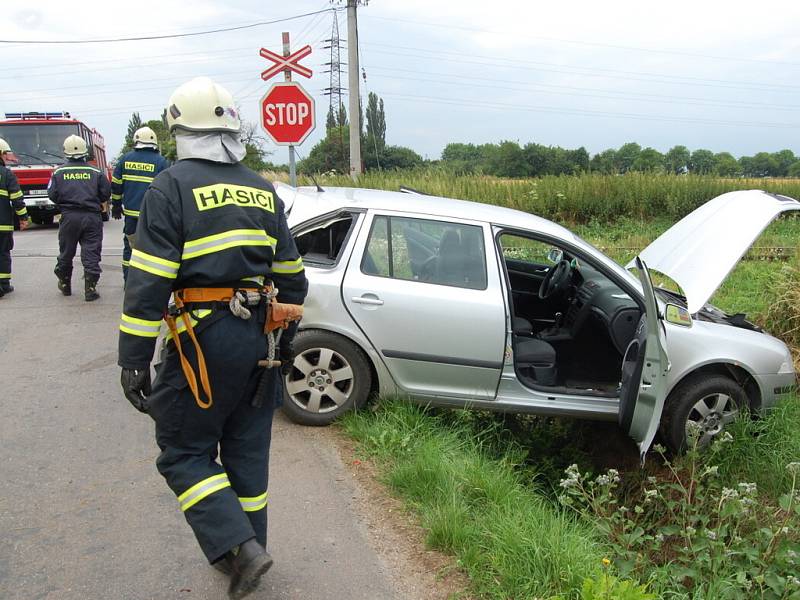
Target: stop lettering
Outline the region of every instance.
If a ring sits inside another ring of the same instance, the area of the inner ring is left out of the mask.
[[[314,129],[315,125],[314,99],[297,82],[280,82],[273,85],[261,101],[261,120],[263,128],[276,144],[283,145],[296,145],[302,143]]]

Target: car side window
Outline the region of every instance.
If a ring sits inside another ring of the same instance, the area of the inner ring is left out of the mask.
[[[294,237],[297,248],[305,263],[321,268],[332,267],[336,265],[355,220],[352,214],[341,214],[297,234]]]
[[[374,220],[361,265],[362,272],[369,275],[473,289],[487,289],[486,265],[482,229],[477,226],[431,220],[396,217],[378,216]]]

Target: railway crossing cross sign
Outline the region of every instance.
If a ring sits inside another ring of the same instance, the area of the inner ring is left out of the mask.
[[[299,60],[311,54],[312,50],[311,45],[307,45],[292,53],[284,56],[264,48],[260,49],[260,56],[274,62],[275,64],[261,73],[261,78],[265,81],[282,72],[288,72],[293,71],[307,78],[311,78],[313,73],[312,70],[299,64]]]

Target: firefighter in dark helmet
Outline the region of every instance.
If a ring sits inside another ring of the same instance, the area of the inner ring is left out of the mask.
[[[64,152],[68,162],[54,171],[48,186],[48,197],[59,207],[61,214],[59,225],[59,254],[54,272],[58,280],[58,289],[66,296],[71,296],[71,280],[74,257],[79,243],[81,247],[81,260],[84,271],[86,301],[94,301],[100,297],[96,289],[101,273],[100,264],[103,238],[102,205],[109,200],[111,191],[108,179],[99,169],[87,163],[88,149],[85,139],[72,134],[64,142]]]
[[[258,363],[277,365],[276,355],[291,365],[294,325],[285,330],[279,341],[269,345],[266,324],[271,305],[300,309],[308,288],[303,265],[287,226],[283,204],[271,184],[240,163],[246,150],[239,137],[240,120],[231,94],[208,78],[197,78],[177,88],[167,106],[168,126],[176,138],[178,162],[157,176],[144,196],[130,264],[120,325],[119,352],[123,391],[134,406],[154,418],[160,453],[157,464],[209,562],[230,574],[229,596],[240,599],[253,591],[273,561],[266,551],[268,458],[272,417],[278,394],[261,395],[265,382],[275,382],[281,374],[277,367],[266,369]],[[149,367],[163,317],[169,328],[151,390]]]
[[[123,258],[122,256],[123,276],[127,280],[128,268],[132,247],[135,241],[135,236],[142,200],[146,191],[156,175],[168,167],[170,163],[159,153],[157,136],[150,127],[141,127],[135,131],[133,138],[134,149],[120,158],[114,170],[111,183],[112,217],[116,219],[124,217]]]
[[[21,231],[28,227],[27,211],[18,182],[13,172],[5,166],[6,155],[12,152],[6,140],[0,139],[0,298],[14,290],[11,284],[11,251],[13,247],[13,217],[14,211],[19,218]]]

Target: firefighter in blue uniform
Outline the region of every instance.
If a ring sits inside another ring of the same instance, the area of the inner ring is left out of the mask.
[[[11,251],[13,247],[13,213],[18,214],[21,230],[25,230],[28,225],[27,212],[18,182],[13,172],[5,166],[6,153],[11,153],[11,149],[5,140],[0,139],[0,298],[14,290],[11,284]]]
[[[268,353],[265,320],[268,290],[278,290],[277,301],[298,306],[303,302],[308,288],[302,262],[288,228],[283,204],[271,184],[240,163],[246,151],[239,137],[240,120],[231,94],[208,78],[197,78],[179,87],[170,98],[167,115],[169,127],[176,137],[178,161],[155,178],[144,197],[125,292],[118,351],[123,391],[134,406],[154,418],[160,454],[156,465],[174,494],[208,561],[231,575],[229,597],[242,598],[254,590],[273,561],[266,551],[268,455],[275,398],[259,398],[257,392],[266,377],[279,378],[279,370],[258,367]],[[150,365],[163,316],[170,327],[151,390]],[[286,366],[292,362],[291,327],[280,340],[280,355]]]
[[[146,191],[156,175],[168,167],[170,163],[159,153],[157,136],[150,127],[143,127],[136,130],[133,137],[134,150],[121,157],[114,170],[111,182],[112,218],[119,219],[124,215],[122,267],[124,280],[127,280],[128,270],[132,247],[135,241],[135,236],[142,200]]]
[[[102,205],[109,200],[111,191],[108,179],[99,169],[87,163],[88,151],[86,140],[76,135],[71,135],[64,140],[64,155],[68,158],[67,163],[54,171],[48,186],[48,197],[59,207],[61,214],[59,225],[59,254],[54,272],[58,280],[58,289],[66,296],[71,296],[71,278],[74,258],[79,243],[81,247],[81,260],[84,271],[84,297],[87,302],[97,300],[100,296],[96,289],[101,273],[100,264],[103,238]]]

